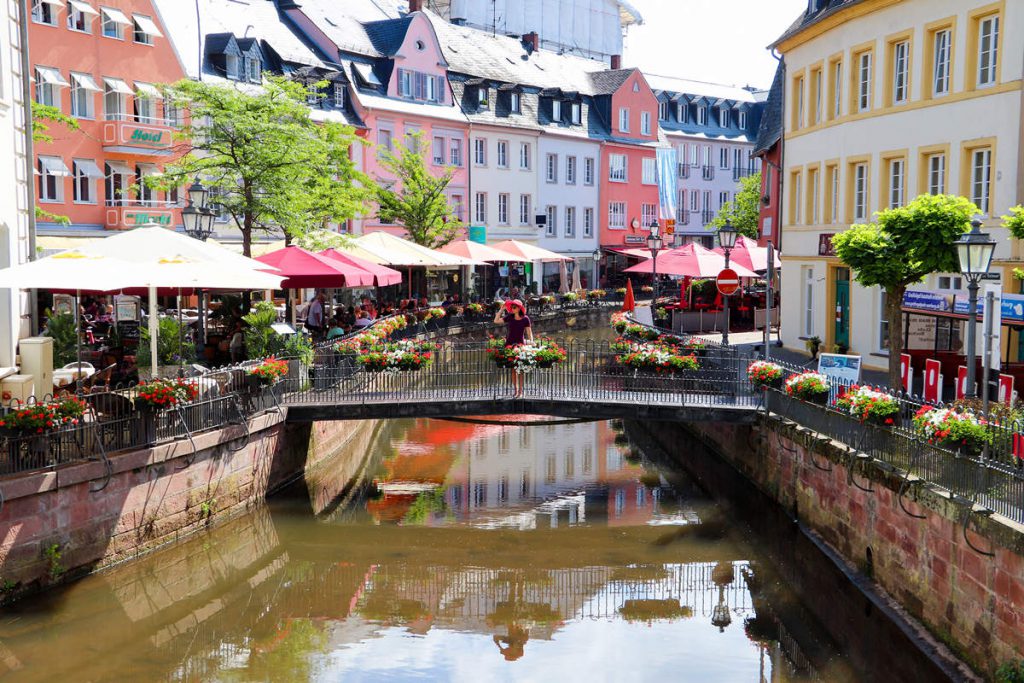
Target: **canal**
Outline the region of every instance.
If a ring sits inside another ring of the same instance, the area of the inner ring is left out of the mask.
[[[707,481],[727,481],[695,473],[717,459],[696,443],[678,445],[694,474],[647,443],[642,426],[610,422],[569,422],[537,416],[484,421],[403,420],[380,424],[356,485],[343,487],[324,470],[247,515],[147,557],[7,608],[0,618],[0,672],[15,681],[345,681],[416,680],[801,681],[944,680],[940,673],[781,513],[738,482],[707,489]],[[343,490],[343,494],[325,502],[322,490]]]

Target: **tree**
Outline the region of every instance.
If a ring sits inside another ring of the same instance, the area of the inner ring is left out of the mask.
[[[433,176],[427,167],[422,133],[416,132],[407,136],[407,145],[397,154],[387,149],[379,148],[380,164],[395,180],[377,179],[376,197],[379,207],[378,216],[384,223],[399,223],[405,228],[414,243],[431,248],[441,247],[455,239],[464,225],[457,217],[445,194],[453,176],[453,170],[447,167],[441,176]]]
[[[331,223],[347,220],[365,211],[367,202],[372,196],[372,182],[355,168],[349,151],[358,141],[350,127],[334,122],[314,122],[306,105],[307,87],[282,77],[267,76],[261,89],[255,92],[237,87],[185,80],[164,88],[164,96],[177,107],[189,109],[191,122],[176,136],[182,143],[183,156],[168,165],[162,174],[144,179],[154,189],[165,190],[190,184],[198,176],[211,191],[218,209],[231,217],[241,231],[244,254],[249,257],[254,234],[281,231],[293,239]]]
[[[968,199],[951,195],[920,195],[906,206],[877,213],[877,223],[855,225],[834,237],[832,242],[836,255],[855,272],[855,280],[864,287],[880,286],[886,293],[886,317],[888,321],[889,379],[891,387],[900,387],[900,356],[903,352],[902,315],[902,302],[906,288],[934,272],[959,272],[959,262],[954,242],[969,230],[972,217],[980,212]]]
[[[54,138],[50,134],[50,123],[58,123],[63,125],[70,131],[77,131],[81,128],[76,118],[63,113],[59,108],[32,101],[31,105],[32,119],[32,143],[52,143]],[[63,225],[70,225],[70,219],[66,216],[49,212],[36,205],[34,209],[36,220],[46,220]]]
[[[1007,229],[1012,237],[1019,240],[1024,239],[1024,205],[1018,205],[1010,209],[1008,215],[1002,216],[1003,224]],[[1024,280],[1024,269],[1014,267],[1013,272],[1014,278],[1018,280]]]
[[[758,238],[758,229],[761,201],[761,175],[759,171],[740,180],[740,190],[733,201],[726,202],[709,225],[716,230],[722,227],[728,219],[741,234],[754,239]]]

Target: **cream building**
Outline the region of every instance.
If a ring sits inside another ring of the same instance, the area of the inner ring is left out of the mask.
[[[1021,144],[1022,73],[1024,46],[1024,3],[1013,0],[809,0],[808,10],[775,44],[786,61],[786,81],[782,267],[782,332],[785,345],[803,350],[805,338],[821,337],[826,351],[839,344],[864,357],[864,366],[882,368],[887,365],[883,292],[858,286],[847,269],[831,254],[829,238],[852,224],[870,221],[876,211],[903,204],[923,193],[956,193],[972,199],[986,215],[986,230],[998,242],[993,269],[1001,272],[1005,290],[1017,286],[1010,274],[1020,255],[1020,245],[1011,243],[998,218],[1022,201]],[[960,274],[933,274],[919,288],[964,295]]]

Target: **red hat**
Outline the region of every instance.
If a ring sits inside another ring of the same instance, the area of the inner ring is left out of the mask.
[[[505,309],[510,312],[512,312],[514,308],[518,307],[520,309],[525,313],[526,311],[525,307],[522,301],[517,299],[506,301],[505,305]]]

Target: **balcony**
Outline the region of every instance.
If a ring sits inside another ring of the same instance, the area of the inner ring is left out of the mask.
[[[175,211],[180,207],[179,203],[156,200],[114,200],[106,202],[104,227],[109,230],[125,230],[151,223],[167,227],[172,227],[176,224]]]
[[[733,167],[733,180],[738,181],[742,178],[750,176],[754,174],[755,170],[751,167]]]
[[[690,165],[687,163],[678,163],[678,174],[680,179],[688,179],[690,176]]]
[[[126,115],[111,115],[102,123],[104,152],[123,153],[141,156],[170,156],[172,152],[174,127],[164,118],[144,118],[140,121],[128,120],[132,118]]]
[[[702,168],[702,176],[703,180],[709,181],[714,179],[715,175],[715,167],[712,165],[703,165]]]

